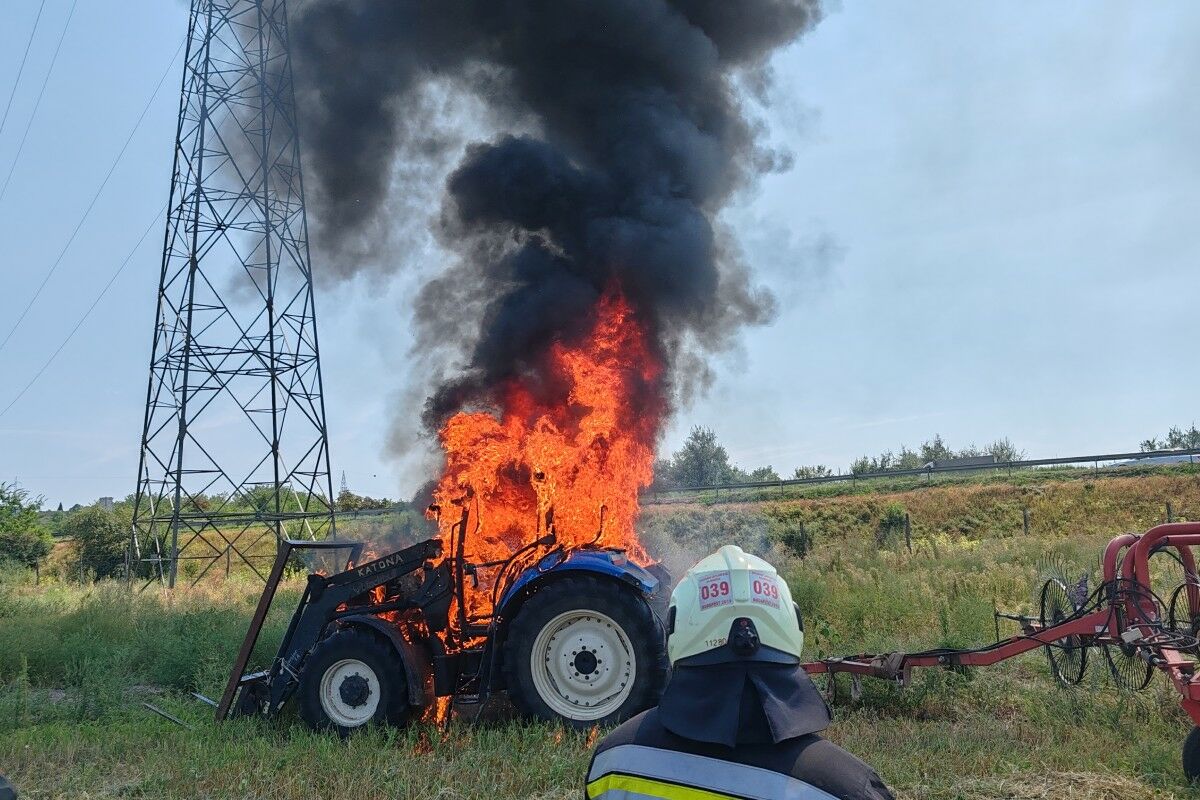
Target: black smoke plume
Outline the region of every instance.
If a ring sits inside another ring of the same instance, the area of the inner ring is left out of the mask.
[[[758,127],[745,111],[739,87],[763,86],[768,56],[812,26],[820,16],[817,0],[306,0],[293,15],[292,36],[307,166],[318,241],[328,261],[349,272],[372,250],[368,243],[392,226],[396,196],[412,188],[396,178],[397,166],[447,157],[456,141],[438,117],[439,99],[461,92],[482,104],[495,128],[510,132],[467,146],[446,180],[437,236],[456,256],[454,263],[427,284],[418,299],[416,315],[424,343],[451,347],[462,359],[437,387],[426,409],[431,425],[463,406],[489,402],[497,384],[515,375],[534,375],[547,345],[582,331],[601,293],[617,284],[648,328],[677,385],[694,378],[703,353],[726,347],[740,326],[767,321],[774,308],[771,293],[756,287],[715,218],[734,193],[787,160],[761,145]]]

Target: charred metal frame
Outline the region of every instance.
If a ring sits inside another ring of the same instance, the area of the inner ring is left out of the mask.
[[[175,586],[181,560],[198,561],[196,582],[223,560],[227,572],[235,560],[266,580],[260,567],[274,557],[275,545],[289,539],[319,539],[334,532],[333,498],[288,33],[286,0],[192,0],[141,444],[127,572]],[[269,553],[258,544],[274,540]]]
[[[254,711],[272,714],[278,711],[294,691],[305,658],[334,620],[352,617],[367,619],[386,612],[420,607],[423,600],[437,603],[441,597],[401,598],[391,602],[349,605],[350,601],[370,592],[376,587],[422,568],[442,554],[441,542],[435,538],[363,564],[355,564],[364,546],[360,543],[340,541],[305,542],[285,541],[276,556],[270,579],[261,597],[217,708],[216,719],[221,722],[229,715],[240,688],[261,684],[264,690],[262,696],[254,701]],[[293,549],[349,549],[346,570],[331,576],[310,574],[305,590],[292,616],[276,657],[268,671],[244,674],[285,568]],[[427,585],[427,592],[445,594],[444,583],[432,579]]]
[[[321,541],[302,541],[284,540],[277,549],[275,560],[236,658],[231,676],[217,705],[217,720],[223,720],[229,711],[238,687],[244,682],[243,673],[257,642],[268,613],[293,551],[304,549],[320,549],[327,550],[348,549],[347,567],[357,560],[363,548],[362,543],[329,540]]]

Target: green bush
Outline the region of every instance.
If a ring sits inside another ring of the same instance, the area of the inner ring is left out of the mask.
[[[63,527],[64,533],[75,541],[83,569],[97,579],[118,575],[124,567],[126,549],[129,536],[128,528],[122,525],[115,514],[99,506],[92,506],[72,514]]]
[[[885,506],[876,529],[875,538],[877,546],[883,548],[888,547],[895,543],[903,531],[907,517],[907,512],[904,506],[896,501]]]
[[[0,561],[8,561],[19,566],[37,568],[40,563],[53,550],[53,541],[49,532],[39,521],[40,498],[31,498],[26,490],[10,484],[0,483]]]

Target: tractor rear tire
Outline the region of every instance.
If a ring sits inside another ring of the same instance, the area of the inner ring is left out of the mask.
[[[318,730],[335,730],[342,739],[371,724],[399,726],[407,722],[410,712],[407,695],[407,682],[402,661],[392,645],[370,631],[353,627],[343,629],[318,642],[303,666],[298,695],[298,708],[301,718],[311,727]]]
[[[1194,783],[1200,779],[1200,727],[1194,727],[1186,738],[1182,750],[1182,762],[1183,770],[1188,781]]]
[[[526,717],[562,723],[579,729],[619,723],[657,703],[666,678],[667,664],[663,631],[646,600],[634,589],[611,580],[584,575],[559,579],[541,588],[524,603],[513,620],[504,647],[504,673],[511,701]]]

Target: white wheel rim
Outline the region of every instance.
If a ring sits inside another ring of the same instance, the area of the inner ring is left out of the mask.
[[[378,676],[372,668],[364,662],[356,659],[343,659],[331,665],[322,676],[319,689],[321,706],[327,717],[337,725],[348,728],[359,727],[373,718],[379,705],[380,695],[380,685]],[[365,681],[365,696],[362,694]]]
[[[553,712],[568,719],[582,721],[601,719],[616,711],[632,692],[637,666],[634,651],[624,631],[610,616],[593,611],[580,609],[562,613],[550,620],[536,637],[530,656],[530,664],[533,683],[540,697]]]

